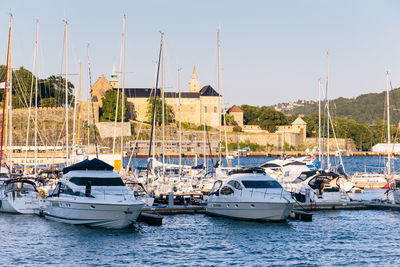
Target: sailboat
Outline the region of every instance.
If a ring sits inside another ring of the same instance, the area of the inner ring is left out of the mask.
[[[393,180],[400,180],[400,175],[392,172],[391,167],[392,149],[394,148],[394,144],[396,140],[393,140],[393,144],[391,144],[390,121],[390,83],[389,72],[386,72],[386,102],[387,124],[387,145],[386,143],[387,151],[387,160],[386,164],[370,165],[366,165],[363,173],[355,173],[352,178],[353,181],[356,187],[367,189],[379,189],[388,187]],[[367,172],[367,170],[372,170],[370,169],[379,170],[374,172]],[[395,189],[396,195],[399,193],[397,193]],[[400,196],[399,198],[399,204],[400,202]]]
[[[2,179],[0,191],[0,212],[16,213],[23,214],[33,214],[38,207],[38,193],[34,181],[25,178],[17,177],[13,177],[9,166],[9,174]],[[13,15],[10,13],[10,21],[6,69],[4,91],[3,114],[1,137],[0,160],[0,166],[6,165],[4,160],[2,164],[3,154],[3,141],[5,121],[5,107],[10,104],[12,92],[12,83],[11,52],[12,26]],[[10,97],[6,97],[9,92]],[[36,41],[36,50],[37,48],[37,39]]]

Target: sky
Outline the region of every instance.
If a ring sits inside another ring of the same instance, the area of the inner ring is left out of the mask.
[[[299,100],[318,100],[318,77],[325,83],[327,72],[326,52],[329,51],[329,98],[354,97],[364,93],[379,92],[385,90],[385,72],[389,71],[393,87],[400,87],[400,1],[356,0],[314,1],[306,0],[246,1],[224,0],[178,0],[114,1],[92,0],[85,1],[69,0],[58,1],[50,0],[2,0],[0,12],[0,63],[5,65],[10,11],[13,15],[12,67],[17,68],[23,66],[31,71],[33,64],[36,20],[39,19],[39,41],[38,74],[41,78],[65,72],[63,65],[64,19],[68,19],[68,72],[73,83],[78,86],[79,61],[83,64],[83,90],[87,90],[86,84],[87,44],[90,43],[90,56],[92,84],[103,74],[109,79],[114,63],[118,71],[120,65],[122,22],[126,13],[126,74],[125,87],[152,87],[160,42],[160,31],[165,32],[165,53],[166,91],[177,91],[177,69],[182,67],[182,91],[188,91],[188,83],[195,65],[201,86],[210,85],[217,90],[217,29],[221,31],[221,51],[222,87],[225,107],[244,104],[261,106]]]

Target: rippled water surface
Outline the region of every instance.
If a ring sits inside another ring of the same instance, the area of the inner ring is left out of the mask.
[[[203,214],[166,216],[162,227],[151,227],[144,224],[138,224],[133,228],[121,230],[112,230],[94,229],[81,226],[74,226],[50,221],[34,216],[0,214],[0,265],[40,265],[44,264],[70,266],[85,265],[145,265],[149,266],[188,265],[196,266],[207,265],[241,265],[253,266],[282,265],[316,266],[327,265],[357,265],[400,266],[400,213],[393,211],[365,211],[323,211],[315,212],[312,222],[294,221],[276,224],[238,221],[221,218],[208,217]],[[374,158],[345,158],[346,168],[361,172],[365,159],[372,162]],[[267,159],[242,159],[250,165],[263,162]]]

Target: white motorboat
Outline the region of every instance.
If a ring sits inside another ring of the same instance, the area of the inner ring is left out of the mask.
[[[290,194],[274,179],[265,173],[263,169],[259,168],[243,168],[231,172],[229,178],[224,181],[219,180],[215,182],[211,192],[208,198],[207,206],[206,210],[207,214],[245,220],[276,221],[283,221],[287,219],[295,203]]]
[[[14,213],[21,214],[34,214],[36,209],[39,207],[39,201],[38,192],[36,186],[34,182],[28,179],[22,178],[12,178],[3,182],[0,191],[0,212]]]
[[[124,228],[134,223],[140,214],[145,202],[136,199],[131,189],[124,184],[119,174],[113,171],[113,166],[97,159],[83,161],[63,169],[63,176],[58,182],[56,187],[49,196],[40,201],[39,215],[52,220],[72,224],[83,225],[116,229]]]
[[[318,171],[313,171],[304,172],[292,182],[288,183],[283,183],[282,186],[288,191],[294,194],[296,200],[303,203],[336,202],[351,201],[347,193],[353,186],[352,182],[336,173],[332,172]]]

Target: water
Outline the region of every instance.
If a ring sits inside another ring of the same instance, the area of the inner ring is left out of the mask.
[[[151,227],[144,224],[138,224],[134,227],[122,230],[112,230],[96,229],[53,222],[34,216],[0,214],[0,265],[36,265],[43,264],[68,266],[91,265],[103,265],[160,266],[179,265],[202,266],[220,265],[277,266],[281,265],[316,266],[349,265],[355,266],[366,265],[380,265],[391,266],[400,264],[400,230],[398,226],[400,222],[399,212],[391,211],[323,211],[315,212],[312,222],[293,221],[286,223],[266,223],[235,221],[230,219],[209,217],[205,215],[187,215],[165,216],[163,226],[159,227]],[[346,168],[353,171],[362,171],[365,162],[373,165],[375,158],[344,158]],[[257,165],[267,159],[248,158],[240,160],[247,165]]]

